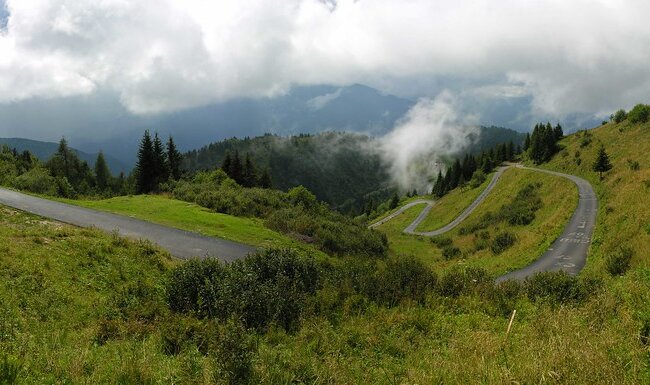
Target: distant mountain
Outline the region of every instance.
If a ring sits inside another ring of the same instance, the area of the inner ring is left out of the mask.
[[[343,87],[324,85],[318,86],[296,87],[286,94],[274,98],[252,99],[239,99],[177,112],[147,117],[136,117],[120,116],[120,125],[131,127],[127,132],[101,142],[84,142],[76,141],[77,146],[87,151],[97,151],[101,148],[125,161],[130,165],[134,165],[139,140],[145,128],[157,132],[165,139],[169,135],[173,136],[180,149],[187,150],[201,147],[209,143],[233,137],[243,138],[257,136],[269,133],[280,135],[310,134],[325,131],[345,131],[362,133],[372,135],[382,135],[392,128],[397,120],[401,117],[414,105],[413,101],[382,93],[375,89],[365,86],[357,84]]]
[[[41,160],[46,161],[51,158],[58,148],[58,143],[46,142],[20,138],[0,138],[0,145],[6,145],[20,152],[27,150]],[[104,153],[105,158],[110,169],[113,174],[116,175],[123,171],[127,173],[131,170],[125,163],[106,153]],[[73,148],[73,149],[80,159],[85,161],[92,167],[94,166],[98,153],[87,153]]]

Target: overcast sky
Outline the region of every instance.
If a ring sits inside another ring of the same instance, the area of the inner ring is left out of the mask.
[[[239,97],[266,97],[285,92],[293,85],[365,83],[391,93],[409,97],[434,96],[445,89],[460,100],[527,98],[531,114],[559,119],[576,113],[600,118],[619,108],[650,101],[650,1],[646,0],[390,0],[284,0],[280,1],[128,0],[5,0],[9,20],[0,24],[0,104],[9,105],[36,98],[55,101],[61,98],[112,93],[129,112],[143,115],[180,110]]]

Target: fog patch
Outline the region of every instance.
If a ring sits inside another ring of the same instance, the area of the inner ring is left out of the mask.
[[[432,184],[432,179],[439,171],[444,169],[443,158],[459,153],[470,145],[473,137],[478,137],[479,129],[474,122],[475,118],[471,116],[460,116],[456,107],[456,98],[449,92],[445,91],[434,98],[420,99],[417,104],[410,109],[403,118],[399,120],[393,130],[379,139],[378,148],[382,157],[389,165],[390,174],[394,182],[404,191],[416,189],[421,193],[430,191]]]

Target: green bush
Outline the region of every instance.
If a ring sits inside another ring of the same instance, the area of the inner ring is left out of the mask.
[[[615,123],[620,123],[626,119],[627,118],[627,114],[625,110],[621,109],[617,111],[616,112],[612,118]]]
[[[17,360],[13,359],[8,356],[3,354],[3,356],[0,360],[0,384],[5,385],[10,385],[17,384],[19,376],[23,368],[22,364]]]
[[[442,254],[445,260],[451,260],[461,255],[461,252],[459,248],[454,246],[447,246],[442,249]]]
[[[50,175],[46,169],[41,167],[36,167],[19,176],[14,179],[14,187],[21,190],[29,191],[34,193],[55,196],[57,192],[57,186],[56,179]]]
[[[439,248],[443,248],[452,245],[452,239],[447,237],[439,238],[437,238],[433,237],[435,238],[430,238],[430,242],[437,246]]]
[[[536,211],[540,209],[542,205],[542,202],[537,191],[539,185],[529,184],[520,190],[511,202],[501,207],[498,216],[501,219],[506,221],[511,225],[528,225],[534,220]]]
[[[77,195],[72,185],[68,181],[66,177],[56,178],[57,186],[57,196],[65,198],[69,198],[74,199]]]
[[[249,384],[254,382],[254,373],[253,358],[257,349],[255,337],[250,334],[245,328],[242,323],[234,319],[229,319],[221,332],[216,351],[216,360],[219,370],[218,377],[224,378],[228,384]]]
[[[456,267],[450,270],[440,278],[437,289],[438,293],[443,296],[450,297],[455,297],[472,292],[481,287],[492,285],[492,279],[483,268],[468,267],[464,268]]]
[[[234,316],[242,320],[246,326],[262,330],[266,329],[271,323],[275,323],[287,330],[294,330],[297,326],[308,295],[313,295],[320,286],[321,275],[315,262],[310,258],[304,258],[289,250],[279,249],[260,252],[226,266],[214,260],[197,260],[186,263],[173,270],[167,283],[168,303],[173,312],[192,313],[205,318],[215,318],[224,320]]]
[[[433,292],[436,286],[437,278],[436,274],[427,266],[419,260],[413,257],[389,258],[384,265],[381,264],[375,276],[375,283],[371,286],[372,290],[364,293],[370,298],[376,302],[388,306],[394,306],[405,300],[409,300],[423,303],[426,297],[429,293]]]
[[[576,277],[570,275],[563,271],[558,271],[554,272],[546,272],[538,273],[526,279],[525,284],[527,296],[534,301],[544,300],[554,305],[560,304],[575,303],[584,301],[590,294],[595,292],[600,283],[596,281],[581,281]]]
[[[499,254],[512,246],[516,241],[516,236],[509,232],[504,232],[495,236],[494,240],[491,243],[490,248],[494,254]]]
[[[493,286],[488,292],[487,298],[494,307],[495,312],[497,315],[504,316],[510,315],[516,307],[517,300],[523,296],[525,292],[523,284],[517,280],[508,280]]]
[[[629,121],[634,124],[639,123],[645,123],[649,120],[650,116],[650,106],[642,104],[637,104],[627,115]]]
[[[473,174],[472,176],[469,184],[472,189],[479,187],[482,183],[484,183],[487,177],[485,173],[481,170],[476,170]]]
[[[615,253],[610,255],[606,260],[606,267],[608,272],[613,276],[620,275],[624,275],[630,267],[631,260],[633,256],[633,252],[631,248],[627,247],[622,247],[619,251]]]

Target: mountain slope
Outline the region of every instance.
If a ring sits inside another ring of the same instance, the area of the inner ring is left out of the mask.
[[[559,143],[564,148],[547,164],[541,166],[554,170],[578,175],[590,181],[599,197],[600,203],[597,224],[587,268],[597,270],[603,268],[606,258],[628,247],[634,252],[633,263],[645,267],[650,266],[648,255],[650,251],[650,208],[647,203],[650,196],[650,160],[647,155],[650,151],[650,123],[634,124],[625,121],[619,124],[609,123],[593,129],[572,134]],[[603,144],[613,166],[611,171],[604,173],[604,179],[600,181],[597,173],[592,168],[598,149]]]
[[[11,148],[15,148],[19,152],[27,150],[41,160],[46,161],[57,151],[58,147],[57,143],[39,141],[20,138],[0,138],[0,145],[5,144]],[[105,158],[110,169],[115,176],[121,172],[129,173],[130,167],[123,162],[109,154],[104,153]],[[80,157],[80,159],[87,162],[92,167],[96,160],[98,153],[88,153],[75,149],[72,150]]]

